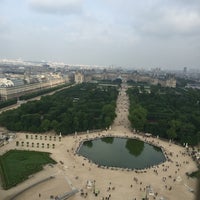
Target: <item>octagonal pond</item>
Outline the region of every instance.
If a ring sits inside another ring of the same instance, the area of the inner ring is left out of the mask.
[[[84,141],[80,146],[77,152],[78,154],[83,156],[87,158],[98,165],[102,166],[122,168],[137,169],[142,169],[157,165],[165,161],[166,159],[161,149],[161,148],[152,145],[139,140],[127,138],[111,137],[105,137],[103,138],[99,138],[92,140]]]

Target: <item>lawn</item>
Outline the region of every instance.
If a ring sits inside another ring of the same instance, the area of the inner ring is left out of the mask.
[[[27,179],[28,179],[29,175],[30,175],[39,171],[43,169],[43,165],[50,163],[54,164],[56,163],[49,155],[51,154],[44,152],[29,151],[19,150],[11,150],[4,154],[4,155],[0,156],[0,172],[2,185],[4,189],[8,189]]]

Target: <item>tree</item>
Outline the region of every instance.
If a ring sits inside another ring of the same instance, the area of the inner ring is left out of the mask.
[[[51,124],[49,120],[47,119],[46,119],[42,121],[41,126],[40,125],[41,130],[46,132],[46,131],[50,130],[51,126]]]
[[[74,133],[74,131],[85,131],[89,129],[95,129],[104,128],[112,123],[115,117],[115,111],[116,101],[118,92],[116,87],[99,86],[95,84],[84,83],[68,89],[60,91],[51,96],[42,97],[40,101],[32,101],[22,105],[22,106],[15,110],[5,112],[0,115],[0,125],[5,126],[10,130],[20,131],[43,132],[53,130],[58,133],[61,132],[64,134]]]
[[[173,139],[175,139],[177,137],[177,133],[178,129],[180,129],[181,122],[176,120],[171,120],[169,124],[170,127],[167,131],[168,138]]]
[[[162,137],[173,139],[181,143],[187,143],[195,145],[199,142],[198,132],[200,129],[200,105],[199,101],[200,97],[200,91],[198,90],[177,88],[167,88],[159,86],[151,86],[151,94],[139,93],[135,89],[129,89],[128,92],[130,99],[130,105],[129,118],[131,123],[133,127],[140,130],[142,126],[138,123],[140,123],[140,118],[136,108],[138,105],[143,107],[147,112],[146,122],[143,131],[150,132],[155,135],[159,135]]]
[[[177,137],[176,130],[174,127],[171,127],[171,128],[167,130],[167,132],[168,138],[173,139],[175,139]]]
[[[142,107],[141,105],[138,105],[134,108],[133,108],[130,110],[129,119],[131,122],[132,126],[138,130],[143,130],[144,128],[145,122],[146,124],[147,110]]]
[[[108,116],[106,117],[105,118],[105,127],[107,127],[107,128],[111,125],[112,121],[110,117]]]
[[[40,115],[38,114],[26,114],[21,116],[22,125],[24,129],[24,130],[29,131],[31,131],[36,132],[38,128],[39,126],[40,128]]]
[[[53,120],[51,123],[51,128],[54,129],[58,134],[59,132],[59,124],[57,120]]]
[[[197,144],[198,142],[196,136],[195,138],[196,133],[195,135],[195,129],[194,125],[188,122],[189,123],[182,123],[180,128],[180,132],[178,136],[179,136],[181,143]]]
[[[75,116],[73,120],[73,126],[75,130],[79,130],[79,120],[78,116]],[[80,120],[81,122],[81,119]]]

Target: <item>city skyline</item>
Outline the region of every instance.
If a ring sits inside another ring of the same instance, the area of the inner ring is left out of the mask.
[[[160,67],[166,69],[170,69],[188,67],[200,69],[199,55],[200,51],[200,1],[194,0],[189,2],[184,0],[173,1],[149,0],[134,1],[128,0],[125,2],[121,0],[116,1],[112,0],[90,1],[92,0],[45,0],[41,1],[37,0],[24,0],[18,1],[4,0],[0,0],[0,44],[2,48],[0,50],[0,59],[5,58],[21,58],[24,60],[33,60],[37,61],[41,60],[71,63],[105,65],[112,65],[128,67],[140,67],[145,68]]]

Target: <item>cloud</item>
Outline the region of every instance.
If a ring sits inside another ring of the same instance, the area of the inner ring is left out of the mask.
[[[154,10],[154,12],[150,9],[137,14],[136,19],[138,20],[133,20],[132,25],[138,33],[142,36],[149,36],[158,37],[158,39],[164,37],[185,36],[195,36],[200,34],[200,15],[198,11],[194,9],[186,7],[182,7],[170,6],[168,5],[167,7],[161,6]]]
[[[82,63],[111,63],[149,66],[158,65],[172,66],[175,64],[195,64],[200,67],[198,55],[199,54],[200,34],[200,0],[139,0],[72,0],[23,0],[19,1],[7,0],[0,0],[0,44],[6,47],[0,50],[0,54],[4,56],[28,57],[36,59],[59,59],[71,63],[75,62]]]
[[[169,10],[166,17],[166,22],[168,22],[168,23],[172,28],[180,33],[186,34],[191,33],[198,33],[199,35],[200,27],[200,14],[194,11],[178,10],[180,11],[174,10]]]
[[[64,15],[77,14],[81,12],[82,10],[82,6],[83,0],[30,0],[29,4],[32,9],[38,12],[50,14],[59,14]]]

